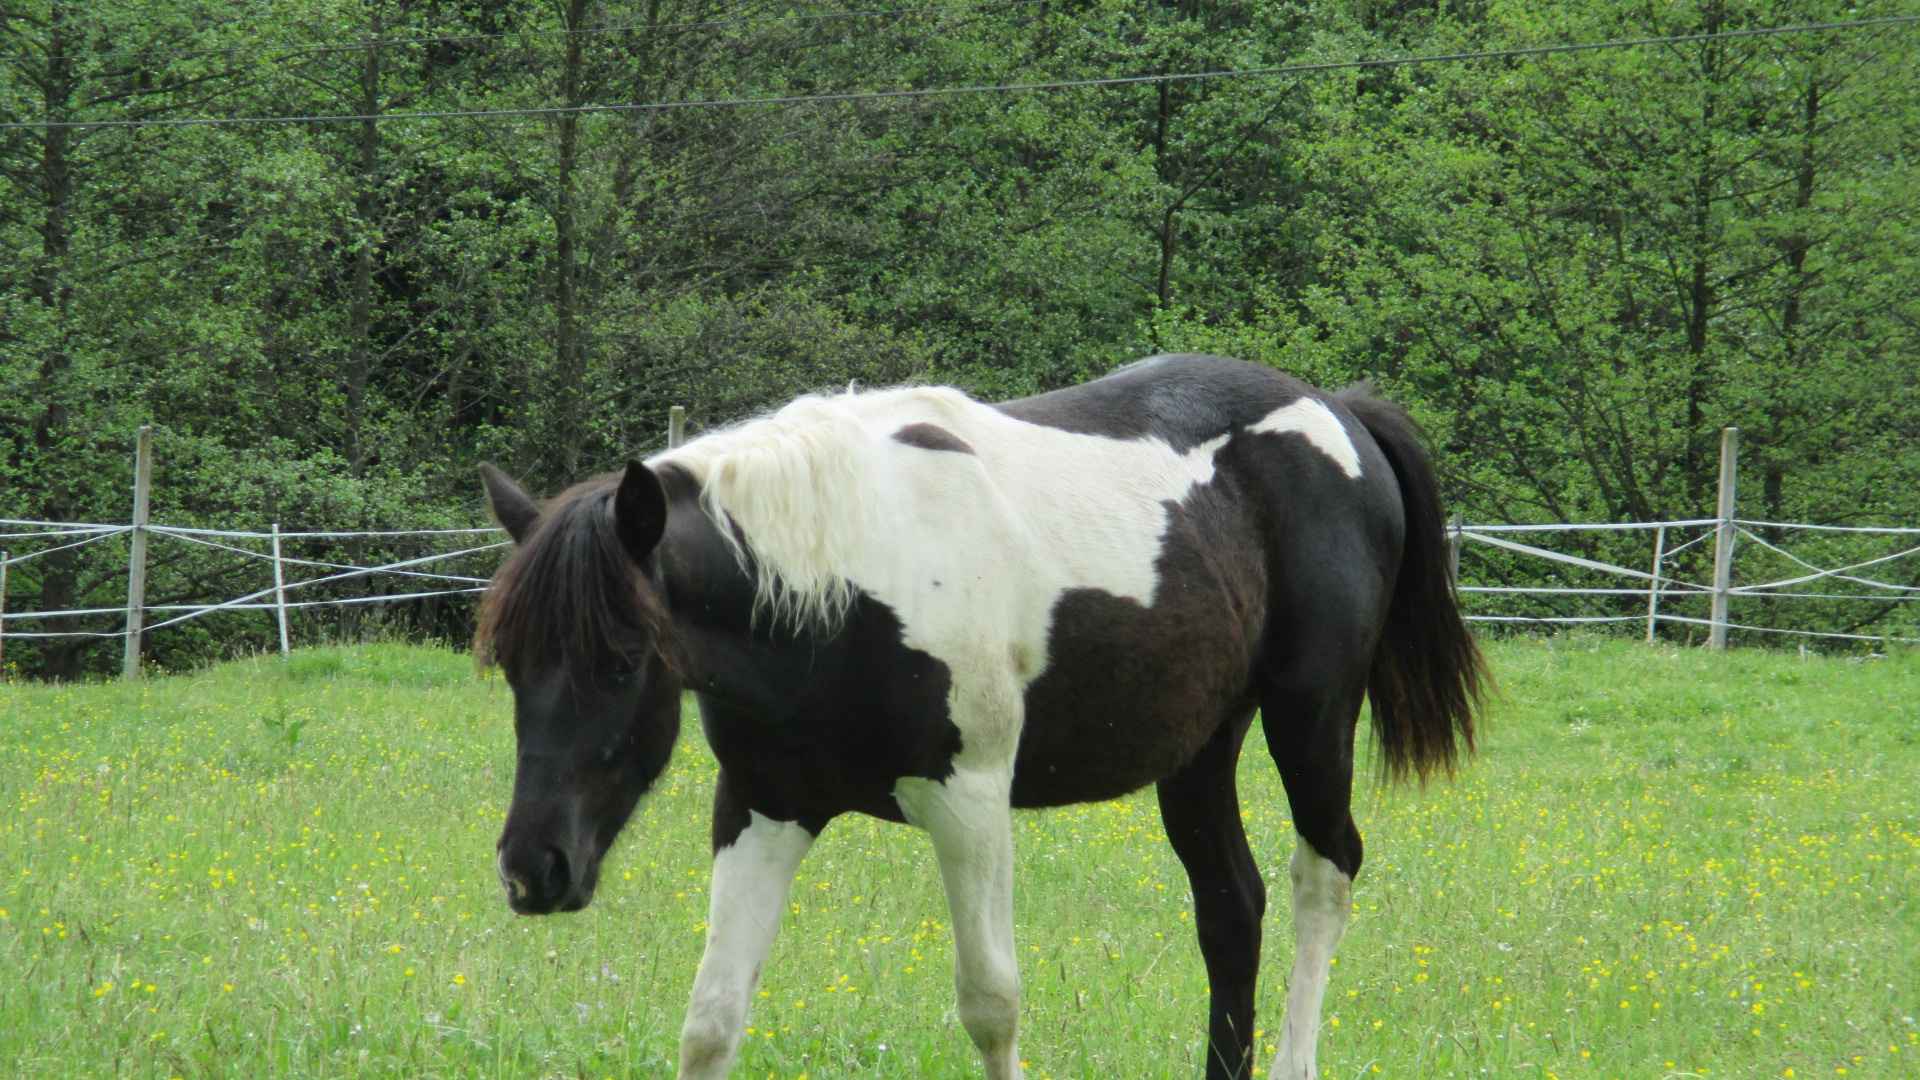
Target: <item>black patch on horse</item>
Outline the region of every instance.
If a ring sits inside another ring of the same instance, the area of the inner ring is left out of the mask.
[[[933,451],[943,451],[974,454],[973,446],[951,432],[934,424],[922,422],[908,425],[895,432],[891,438],[906,445]]]
[[[733,802],[740,808],[726,824],[715,820],[715,844],[729,845],[746,823],[745,809],[774,819],[798,821],[816,833],[833,817],[854,811],[897,822],[905,820],[893,797],[894,786],[905,777],[946,780],[962,747],[961,734],[948,715],[951,676],[945,664],[902,643],[902,626],[890,607],[862,595],[839,633],[827,640],[758,630],[764,648],[746,651],[712,635],[729,633],[718,627],[685,628],[683,639],[700,704],[702,724]]]
[[[1251,423],[1284,404],[1312,392],[1308,385],[1274,370],[1206,354],[1168,354],[1136,361],[1096,381],[994,406],[1002,412],[1026,422],[1071,432],[1119,439],[1160,438],[1180,454],[1235,427]]]
[[[796,820],[816,832],[839,813],[860,812],[895,821],[903,820],[892,789],[903,776],[945,780],[962,740],[947,711],[952,678],[945,664],[905,644],[902,624],[891,607],[860,593],[837,632],[824,634],[755,613],[755,578],[742,567],[698,502],[697,488],[685,472],[670,466],[659,470],[672,505],[658,571],[688,688],[698,696],[703,729],[721,769],[726,795],[716,803],[715,843],[728,846],[745,826],[749,809],[777,820]]]
[[[1023,807],[1055,806],[1117,797],[1173,774],[1195,756],[1228,717],[1251,712],[1255,701],[1248,673],[1258,656],[1264,578],[1250,569],[1259,565],[1258,522],[1211,487],[1198,490],[1183,504],[1168,504],[1169,520],[1155,571],[1161,586],[1151,606],[1095,589],[1070,589],[1055,603],[1048,637],[1048,666],[1026,690],[1026,714],[1013,784],[1013,803]]]

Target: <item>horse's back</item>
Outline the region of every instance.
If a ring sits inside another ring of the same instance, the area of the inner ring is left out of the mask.
[[[1363,425],[1328,395],[1275,370],[1215,356],[1183,355],[1151,358],[1093,382],[996,407],[1020,423],[1078,435],[1088,451],[1064,482],[1073,487],[1112,485],[1133,513],[1098,522],[1068,511],[1060,538],[1123,531],[1150,572],[1151,584],[1128,591],[1083,579],[1048,596],[1043,667],[1025,687],[1026,715],[1013,797],[1018,805],[1045,805],[1111,797],[1163,778],[1189,761],[1222,724],[1253,709],[1263,682],[1308,678],[1307,668],[1338,661],[1364,668],[1390,595],[1399,552],[1401,521],[1396,482]],[[1127,492],[1148,445],[1189,467],[1185,488]],[[1058,515],[1062,507],[1045,500],[1025,504],[1033,514]]]
[[[1100,379],[997,405],[998,410],[1029,423],[1118,439],[1159,438],[1181,449],[1258,420],[1280,406],[1313,392],[1307,383],[1277,370],[1244,361],[1203,354],[1167,354],[1133,362]]]

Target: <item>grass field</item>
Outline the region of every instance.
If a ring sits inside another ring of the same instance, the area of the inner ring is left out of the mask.
[[[509,916],[493,876],[491,852],[511,779],[510,693],[453,653],[379,645],[252,661],[133,685],[0,685],[0,1076],[36,1077],[667,1076],[705,925],[706,808],[716,767],[694,728],[609,862],[596,903],[582,915],[535,920]],[[1502,689],[1477,759],[1453,784],[1361,791],[1355,809],[1369,848],[1322,1024],[1323,1077],[1893,1077],[1920,1073],[1920,655],[1853,660],[1691,652],[1575,639],[1494,644],[1489,652]],[[1150,792],[1121,801],[1017,818],[1017,920],[1024,979],[1023,1050],[1032,1077],[1197,1076],[1206,996],[1183,872],[1163,840]],[[737,1076],[967,1076],[978,1066],[952,1009],[950,946],[930,848],[913,830],[852,818],[834,823],[801,870]],[[1244,814],[1271,891],[1260,1042],[1270,1055],[1291,943],[1284,884],[1291,829],[1276,775],[1262,751],[1242,760]]]

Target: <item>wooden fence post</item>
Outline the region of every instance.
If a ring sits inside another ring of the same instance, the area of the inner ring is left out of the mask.
[[[1648,599],[1646,627],[1646,643],[1651,644],[1655,642],[1661,567],[1663,558],[1667,527],[1663,524],[1657,528]]]
[[[275,599],[280,651],[283,660],[289,657],[288,617],[284,592],[284,582],[280,525],[276,522],[271,525],[271,537]]]
[[[7,583],[10,553],[0,549],[0,681],[6,680],[6,671],[4,659],[5,618]]]
[[[1463,533],[1464,521],[1461,514],[1457,513],[1453,517],[1447,534],[1449,553],[1450,584],[1457,587],[1459,575],[1460,550],[1464,541]]]
[[[1731,573],[1736,531],[1735,524],[1738,428],[1728,427],[1722,431],[1716,517],[1717,521],[1710,627],[1710,649],[1721,650],[1726,647],[1727,639]]]
[[[124,679],[136,679],[140,673],[141,645],[146,579],[147,531],[151,477],[151,425],[141,425],[137,435],[133,512],[124,658],[122,675]]]
[[[668,449],[677,448],[685,442],[685,430],[686,410],[684,406],[676,405],[670,407],[669,420]]]

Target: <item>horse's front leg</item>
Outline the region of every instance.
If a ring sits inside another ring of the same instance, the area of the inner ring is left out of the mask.
[[[907,779],[899,782],[895,796],[910,821],[930,832],[950,906],[955,946],[955,977],[959,1018],[984,1059],[988,1080],[1011,1080],[1021,1075],[1017,1047],[1019,981],[1013,936],[1011,814],[1010,806],[1011,763],[989,771],[959,768],[945,780]]]
[[[717,787],[715,806],[715,847],[710,886],[710,914],[705,949],[695,980],[681,1036],[679,1076],[687,1080],[725,1077],[738,1053],[753,992],[775,936],[797,867],[816,836],[799,823],[776,821],[744,808],[723,774]]]

